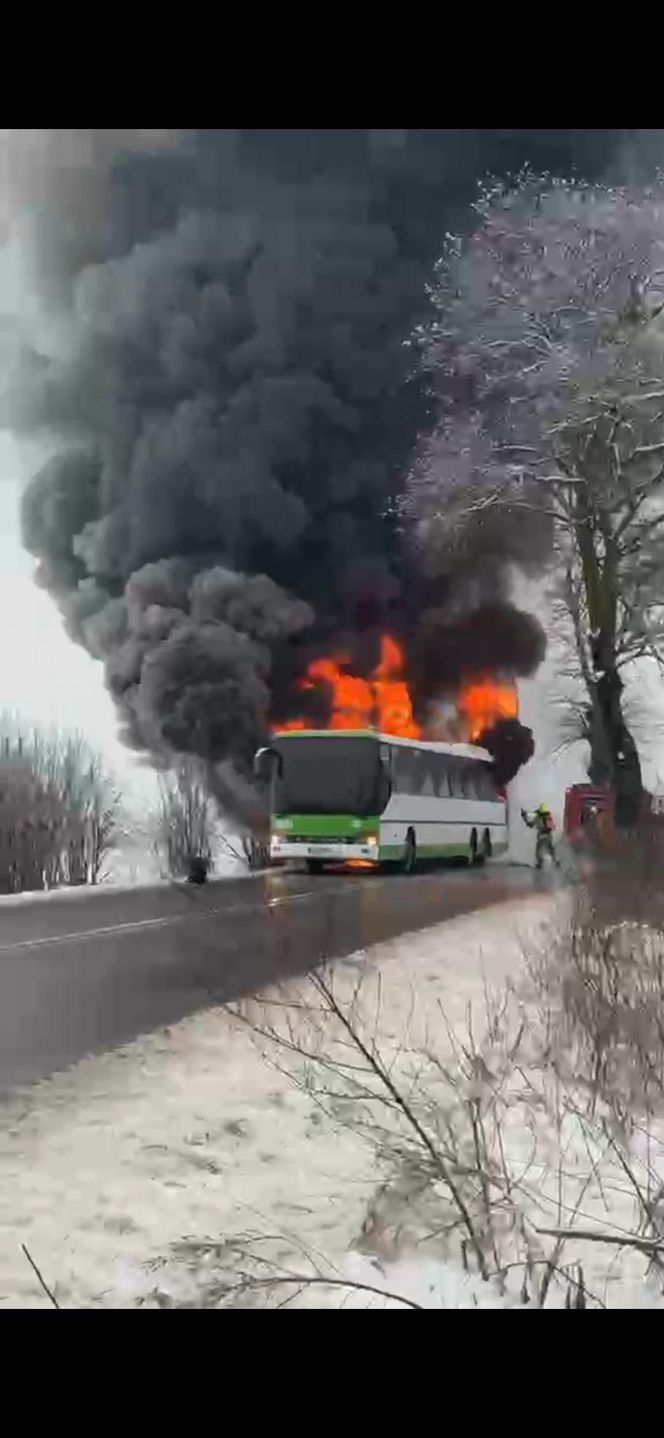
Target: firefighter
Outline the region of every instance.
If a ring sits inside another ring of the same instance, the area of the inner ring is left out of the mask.
[[[520,813],[527,827],[536,829],[536,842],[535,855],[536,867],[539,871],[542,867],[545,854],[549,856],[556,868],[560,866],[555,850],[553,836],[555,825],[550,809],[545,803],[539,803],[531,819],[523,808]]]

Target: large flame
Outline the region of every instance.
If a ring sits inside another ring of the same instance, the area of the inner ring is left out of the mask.
[[[400,737],[421,738],[421,729],[414,719],[410,695],[403,675],[403,652],[398,642],[389,633],[381,636],[381,657],[379,663],[366,680],[349,673],[350,655],[342,652],[312,660],[298,686],[304,691],[325,685],[331,692],[331,710],[325,727],[334,730],[373,729]],[[280,732],[309,728],[306,720],[296,719],[280,725]]]
[[[489,675],[471,677],[463,683],[456,697],[456,707],[463,724],[466,736],[470,740],[477,740],[484,729],[490,728],[499,718],[518,718],[518,699],[515,685],[495,682]]]
[[[423,738],[423,730],[414,718],[411,697],[403,675],[404,665],[403,649],[391,634],[381,636],[381,660],[366,680],[349,672],[350,655],[342,651],[312,660],[298,686],[303,691],[322,688],[330,693],[330,712],[325,727],[331,730],[375,729],[380,732],[406,738]],[[500,718],[518,717],[518,703],[515,686],[496,682],[491,676],[482,674],[470,677],[464,681],[455,697],[456,719],[450,737],[467,741],[477,740],[484,729],[491,727]],[[311,726],[303,717],[278,724],[277,732],[304,730]]]

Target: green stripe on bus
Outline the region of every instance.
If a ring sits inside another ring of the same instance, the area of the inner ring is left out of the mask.
[[[285,839],[298,837],[307,838],[356,838],[360,835],[372,831],[378,834],[380,820],[378,816],[360,817],[341,814],[309,814],[301,815],[289,813],[283,815],[275,814],[272,818],[272,832]]]
[[[418,858],[424,859],[428,858],[465,857],[469,856],[469,843],[464,844],[430,845],[418,845],[416,853]],[[381,845],[379,849],[379,860],[387,862],[404,859],[405,844],[396,845]],[[507,843],[492,845],[492,855],[496,857],[507,850]]]
[[[467,856],[468,852],[468,845],[448,844],[450,845],[437,845],[417,846],[417,858],[423,858]],[[405,851],[405,844],[396,845],[381,845],[379,849],[379,858],[386,861],[403,859]]]

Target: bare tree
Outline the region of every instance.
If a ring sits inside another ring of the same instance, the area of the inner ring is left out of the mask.
[[[233,788],[230,804],[228,783],[212,767],[194,759],[187,759],[159,778],[159,799],[155,823],[154,848],[163,870],[174,878],[191,878],[195,870],[198,877],[204,877],[212,867],[215,850],[253,870],[269,865],[269,833],[265,833],[257,803],[238,802],[238,790]],[[231,830],[223,817],[230,810],[235,814],[235,825]]]
[[[116,838],[120,798],[98,755],[81,737],[23,729],[19,721],[5,715],[0,721],[0,887],[6,892],[99,882],[103,875],[103,863]]]
[[[270,838],[269,813],[264,797],[239,774],[236,768],[227,761],[206,766],[206,781],[209,789],[214,795],[221,814],[233,815],[233,832],[222,831],[219,836],[221,845],[231,857],[246,864],[251,870],[267,867],[270,862]]]
[[[57,866],[62,813],[54,795],[47,790],[35,776],[21,754],[4,747],[0,761],[0,893],[11,893],[40,889],[51,884]]]
[[[487,190],[478,204],[478,228],[466,246],[451,240],[439,270],[436,294],[442,316],[428,347],[428,362],[441,405],[440,425],[415,476],[414,501],[430,536],[461,563],[503,544],[516,561],[541,563],[553,542],[558,588],[588,699],[587,725],[593,774],[615,786],[618,823],[631,823],[639,810],[642,789],[639,755],[623,713],[624,670],[644,655],[663,661],[664,619],[658,576],[664,553],[662,486],[664,478],[664,388],[660,379],[664,345],[664,192],[590,188],[527,178],[512,190]]]
[[[71,884],[98,883],[103,876],[105,861],[117,837],[121,801],[119,793],[100,756],[82,736],[56,733],[51,735],[34,734],[31,747],[33,767],[37,776],[60,798],[66,819],[63,825],[64,850],[62,866],[66,873],[66,882]]]
[[[196,861],[204,867],[206,873],[211,863],[215,818],[212,801],[203,781],[199,765],[193,760],[187,759],[169,774],[161,775],[159,779],[160,794],[157,821],[156,850],[169,875],[174,878],[188,878]]]

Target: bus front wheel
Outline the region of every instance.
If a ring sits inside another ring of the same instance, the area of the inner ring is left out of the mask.
[[[311,875],[316,875],[322,873],[323,869],[323,864],[321,860],[313,859],[308,859],[306,862],[306,866],[307,872]]]
[[[406,839],[403,862],[403,869],[404,873],[409,874],[413,873],[415,869],[417,861],[417,850],[415,834],[413,830],[409,828]]]

